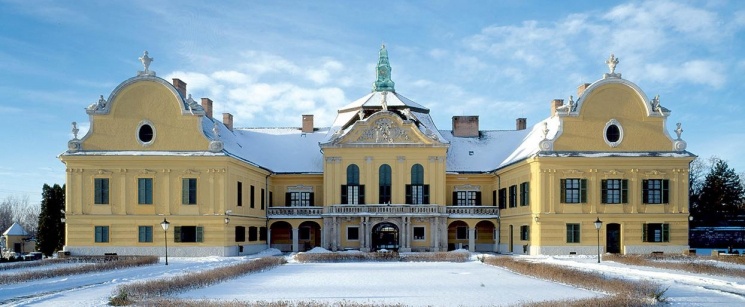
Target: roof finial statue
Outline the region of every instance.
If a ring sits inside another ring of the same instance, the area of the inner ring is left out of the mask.
[[[615,74],[615,70],[616,66],[619,62],[619,58],[615,58],[614,54],[611,53],[610,57],[607,59],[605,63],[608,65],[610,72],[610,74]]]
[[[76,122],[72,122],[72,132],[74,137],[73,140],[77,140],[78,138],[79,129],[77,128],[77,124]]]
[[[144,68],[144,71],[140,71],[138,75],[150,75],[154,76],[155,72],[154,71],[150,71],[149,68],[151,62],[154,61],[154,58],[148,56],[148,51],[144,51],[144,55],[139,58]]]
[[[543,129],[542,131],[543,135],[543,139],[546,140],[549,131],[548,127],[548,123],[547,122],[543,122]]]
[[[388,53],[383,43],[379,52],[379,60],[377,66],[376,76],[376,80],[373,85],[373,91],[386,91],[395,92],[394,83],[391,79],[391,69],[388,57]]]
[[[652,109],[651,111],[654,112],[658,112],[661,114],[659,115],[664,115],[663,112],[660,102],[659,94],[652,99],[651,103]]]
[[[677,140],[679,140],[681,139],[681,135],[683,131],[683,129],[681,127],[681,123],[677,123],[676,125],[677,127],[675,131],[677,135]]]
[[[387,91],[383,91],[381,101],[382,109],[386,111],[388,110],[387,100],[387,96],[388,92]]]
[[[220,139],[219,138],[218,128],[217,121],[214,121],[213,127],[212,130],[213,134],[213,138],[216,140]]]

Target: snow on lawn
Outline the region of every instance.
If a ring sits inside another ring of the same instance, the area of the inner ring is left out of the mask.
[[[217,285],[187,292],[177,296],[183,298],[206,298],[222,300],[269,301],[284,300],[330,302],[343,300],[359,302],[386,303],[400,303],[413,306],[427,305],[434,306],[474,306],[512,304],[537,300],[544,300],[594,297],[602,294],[514,274],[506,270],[476,262],[455,263],[443,262],[348,262],[344,263],[290,263],[266,272],[246,276]],[[540,294],[535,293],[529,289],[540,289]]]

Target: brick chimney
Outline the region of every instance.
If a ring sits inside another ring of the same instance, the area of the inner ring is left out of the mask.
[[[460,137],[479,137],[479,121],[478,116],[452,116],[452,132],[453,136]]]
[[[231,131],[233,131],[233,115],[229,113],[223,113],[223,124]]]
[[[302,132],[305,133],[313,133],[314,129],[314,115],[310,114],[305,114],[307,115],[302,115]]]
[[[553,99],[551,103],[551,116],[553,116],[557,114],[557,108],[561,107],[563,104],[563,99]]]
[[[592,84],[588,83],[584,83],[577,87],[577,93],[578,97],[582,95],[587,88]]]
[[[525,118],[517,118],[516,121],[516,130],[525,130],[527,126],[527,119]]]
[[[212,118],[213,116],[213,102],[211,99],[207,98],[201,98],[201,104],[205,112],[205,113],[208,118]]]
[[[186,88],[187,84],[181,80],[177,78],[173,78],[172,80],[173,82],[173,86],[175,87],[182,97],[186,97]]]

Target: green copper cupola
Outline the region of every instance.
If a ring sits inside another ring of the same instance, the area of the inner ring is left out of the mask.
[[[377,66],[376,74],[377,78],[373,85],[373,91],[383,92],[384,91],[395,92],[394,83],[391,79],[391,69],[388,57],[388,53],[383,43],[379,52],[379,60]]]

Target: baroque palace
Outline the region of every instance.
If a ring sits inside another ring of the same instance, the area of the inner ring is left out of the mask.
[[[339,109],[332,127],[315,128],[312,115],[303,115],[300,128],[235,128],[232,114],[224,113],[221,121],[213,115],[213,101],[206,97],[197,102],[187,93],[185,81],[160,79],[149,67],[152,59],[146,53],[140,58],[145,69],[116,87],[110,95],[87,107],[91,129],[79,139],[75,122],[67,151],[58,156],[66,166],[66,250],[74,255],[111,253],[164,255],[164,243],[172,256],[246,255],[271,247],[286,251],[303,251],[318,246],[334,251],[347,250],[445,251],[463,248],[470,251],[530,254],[595,254],[600,249],[604,252],[630,254],[654,252],[679,253],[688,250],[688,169],[694,155],[686,151],[679,123],[672,138],[664,125],[670,111],[614,70],[619,60],[612,55],[606,62],[610,71],[593,83],[579,85],[576,99],[550,101],[545,119],[528,128],[524,117],[516,119],[516,130],[480,131],[478,116],[452,116],[452,129],[437,129],[427,108],[401,95],[392,81],[387,49],[381,47],[372,92]],[[170,226],[166,231],[160,227],[166,219]]]

